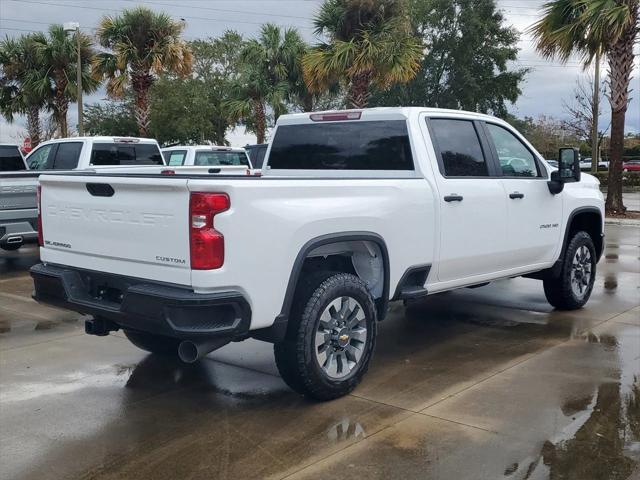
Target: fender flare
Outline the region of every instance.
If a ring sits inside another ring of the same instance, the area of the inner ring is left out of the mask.
[[[251,332],[252,336],[261,340],[273,342],[278,342],[284,339],[296,289],[302,270],[303,265],[310,252],[321,246],[339,242],[354,241],[367,241],[375,243],[380,249],[382,257],[384,271],[382,296],[375,300],[379,321],[385,318],[388,309],[390,285],[389,255],[386,243],[382,237],[374,232],[362,231],[352,231],[350,232],[337,232],[313,238],[305,243],[301,248],[294,261],[289,278],[280,314],[276,317],[272,326]]]
[[[585,206],[574,209],[568,216],[563,235],[563,240],[561,249],[559,255],[559,257],[550,268],[527,276],[531,278],[543,278],[549,275],[555,277],[559,276],[562,270],[564,253],[569,242],[569,234],[571,225],[574,219],[578,214],[587,213],[596,213],[600,219],[600,224],[599,228],[601,236],[604,237],[604,232],[602,222],[602,212],[596,207]],[[595,263],[599,261],[604,251],[604,246],[603,244]],[[603,241],[602,239],[594,239],[594,243],[599,240]]]
[[[570,227],[574,219],[578,214],[587,213],[595,213],[600,219],[600,223],[599,228],[601,236],[604,236],[604,231],[602,223],[602,214],[600,210],[595,207],[586,206],[584,207],[579,207],[575,209],[569,214],[565,228],[563,241],[562,248],[560,254],[560,259],[562,259],[563,254],[565,251],[569,241],[569,237]],[[600,255],[597,260],[599,261],[601,255],[605,248],[601,248]],[[598,240],[593,238],[594,242]]]

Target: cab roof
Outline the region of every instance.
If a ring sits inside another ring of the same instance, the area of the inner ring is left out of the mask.
[[[421,107],[374,107],[376,108],[354,109],[323,111],[302,113],[288,114],[280,116],[277,123],[279,125],[285,125],[305,123],[314,123],[324,121],[351,121],[396,120],[409,119],[410,117],[424,113],[431,116],[440,115],[444,115],[467,116],[474,119],[483,120],[502,121],[492,116],[480,113],[461,110]],[[353,114],[354,118],[348,119],[339,116]],[[313,117],[319,118],[324,115],[328,118],[324,120],[314,120]],[[335,116],[335,119],[331,120],[331,116]],[[357,118],[354,117],[358,114],[361,115]]]

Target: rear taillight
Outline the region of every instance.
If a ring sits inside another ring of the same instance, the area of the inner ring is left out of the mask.
[[[41,185],[37,185],[37,203],[38,223],[37,228],[38,226],[38,240],[39,246],[43,247],[44,245],[43,237],[42,214],[41,197],[42,199]]]
[[[221,268],[224,262],[224,236],[214,228],[214,215],[230,209],[230,200],[227,194],[221,193],[206,193],[192,192],[190,196],[190,248],[191,268],[195,270],[207,270]]]

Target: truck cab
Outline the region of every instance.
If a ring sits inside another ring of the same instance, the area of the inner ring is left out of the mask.
[[[75,137],[51,140],[42,143],[28,155],[26,160],[30,170],[40,171],[55,170],[71,170],[91,168],[105,166],[124,166],[163,165],[163,158],[156,141],[151,139],[124,137],[99,137]]]

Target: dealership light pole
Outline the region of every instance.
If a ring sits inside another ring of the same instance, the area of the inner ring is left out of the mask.
[[[599,111],[600,83],[600,68],[601,54],[599,50],[597,51],[595,59],[595,65],[594,84],[592,106],[592,136],[591,140],[592,146],[592,161],[591,172],[598,172],[599,158],[599,133],[598,129]]]
[[[83,121],[82,86],[82,75],[81,52],[81,47],[80,24],[77,22],[66,22],[63,26],[65,32],[76,32],[77,50],[77,93],[78,115],[78,135],[83,137],[84,133]]]

